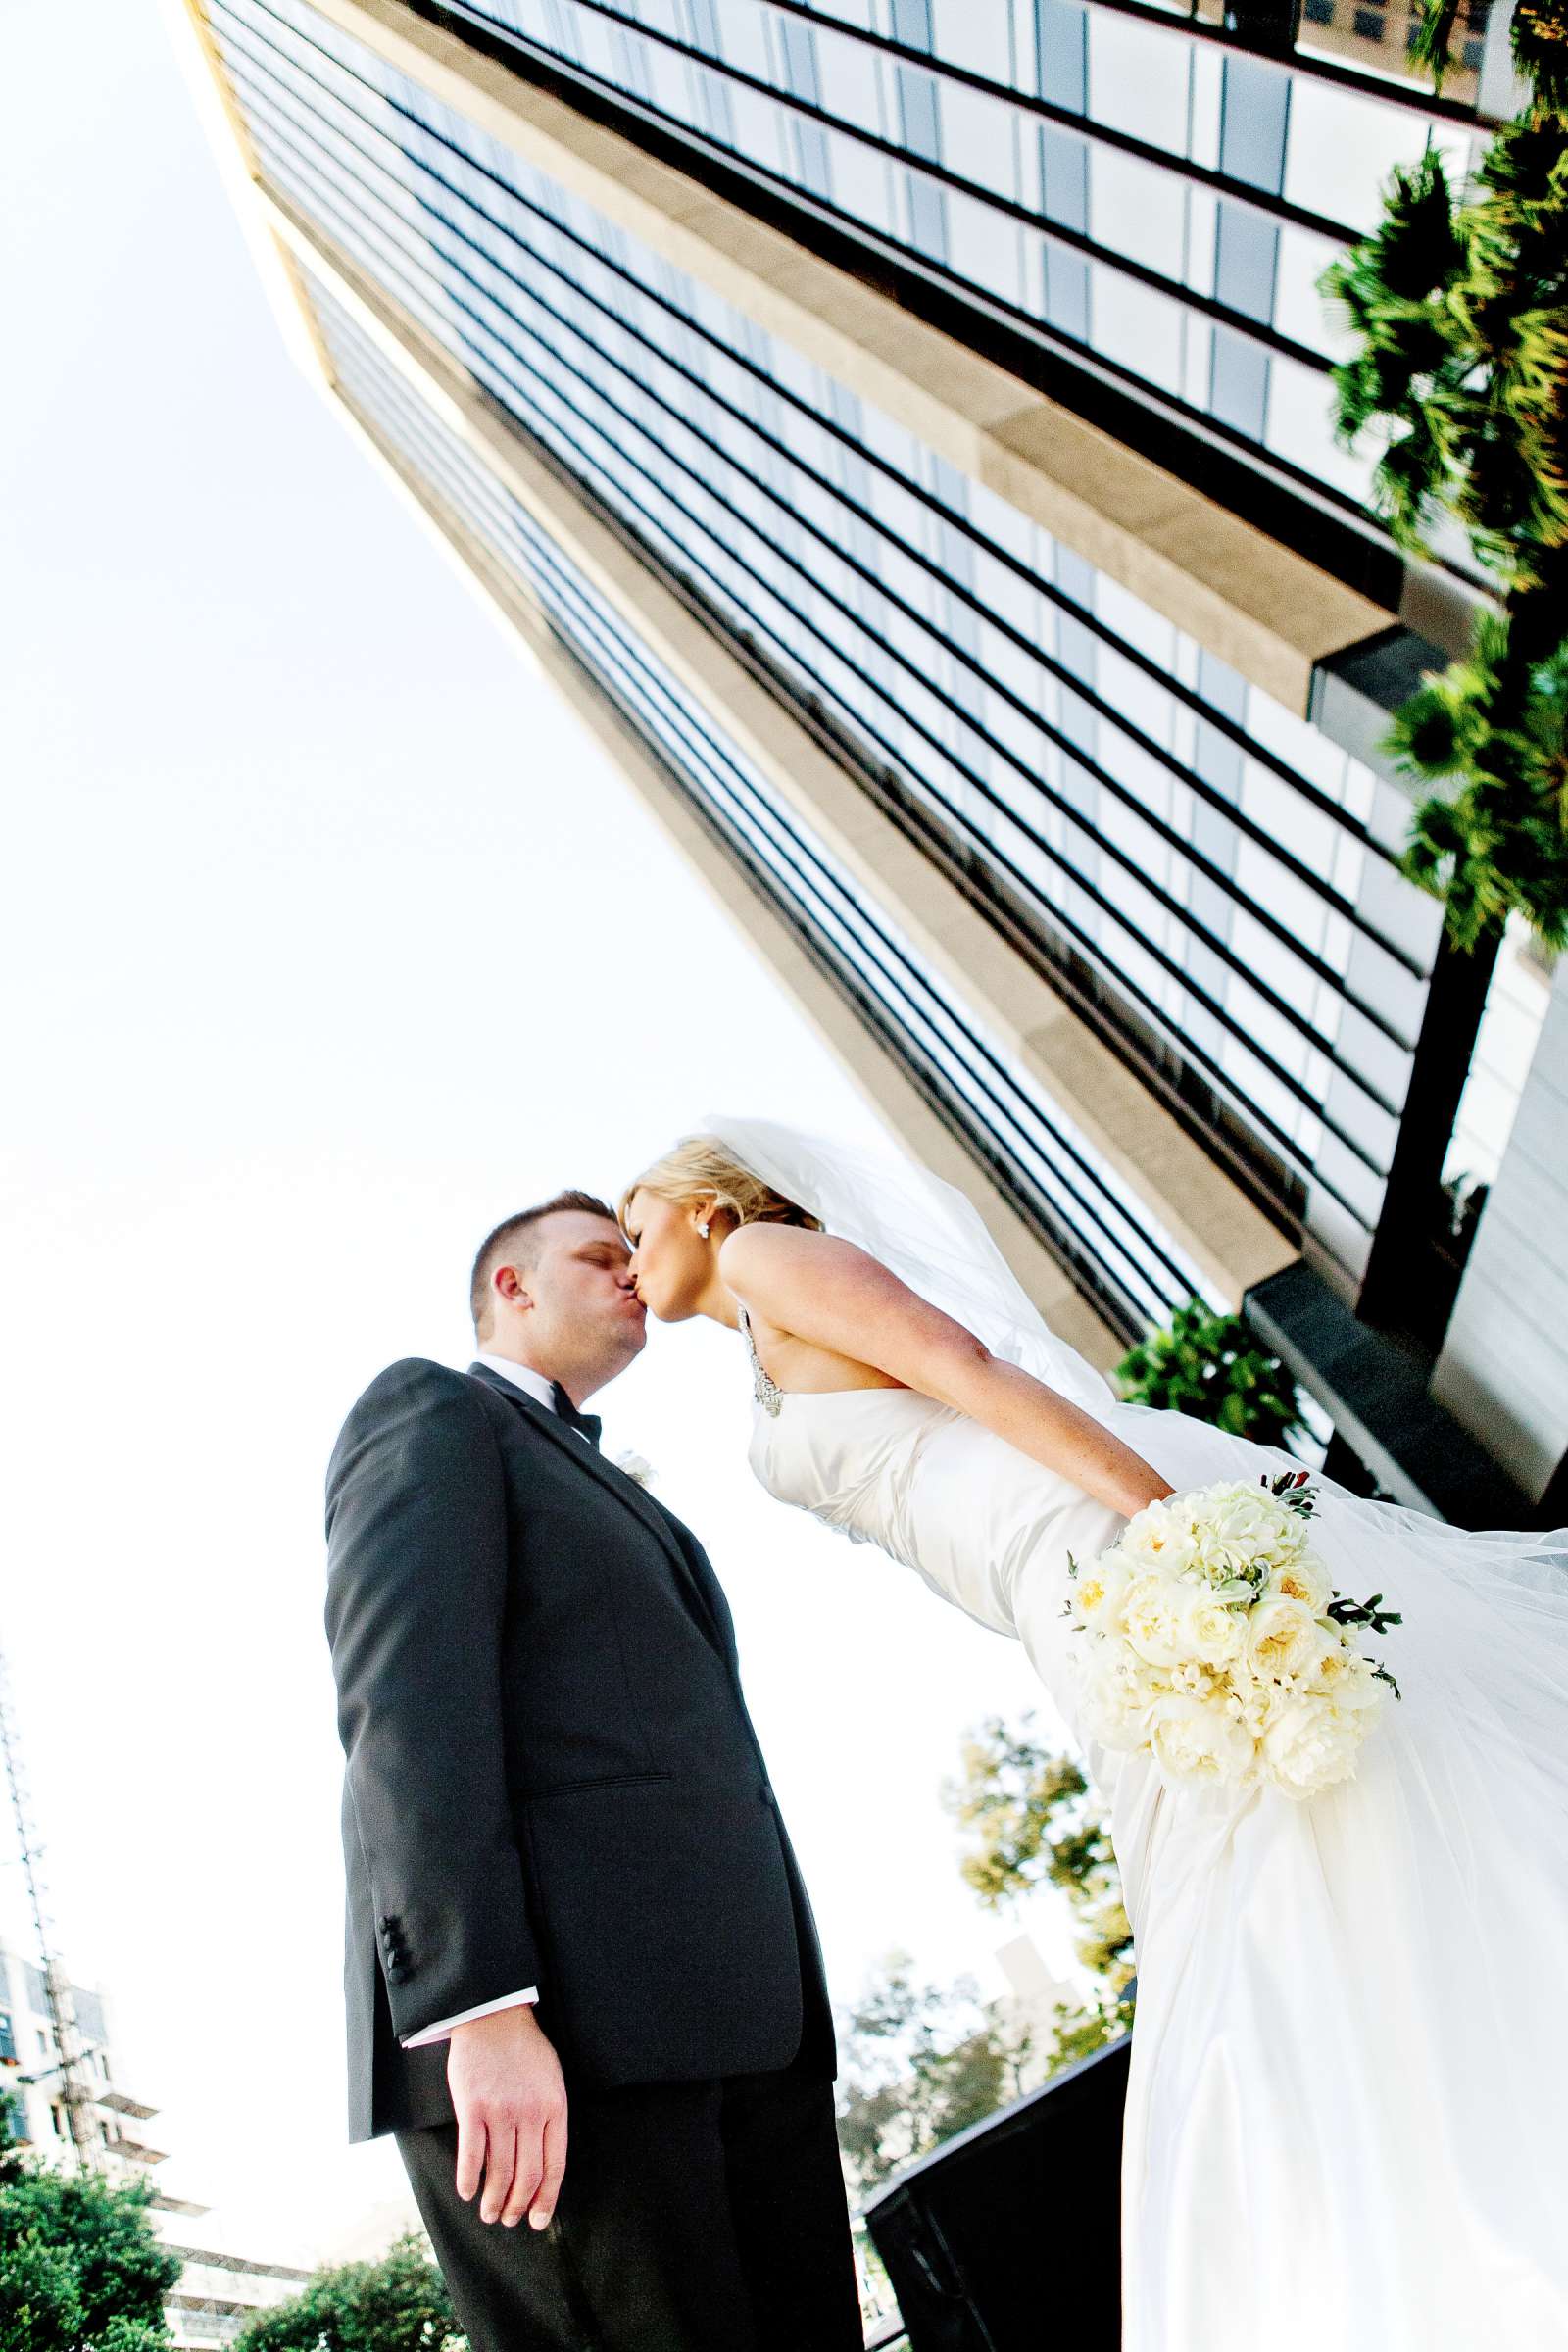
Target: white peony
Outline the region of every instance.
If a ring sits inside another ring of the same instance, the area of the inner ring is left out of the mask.
[[[1346,1712],[1324,1699],[1298,1698],[1285,1707],[1263,1738],[1263,1757],[1274,1783],[1292,1797],[1304,1798],[1354,1776],[1358,1749],[1368,1721],[1364,1712]]]
[[[1189,1515],[1167,1498],[1150,1503],[1134,1516],[1124,1531],[1116,1549],[1135,1570],[1179,1575],[1196,1562],[1198,1545]]]
[[[1320,1649],[1302,1679],[1303,1694],[1331,1700],[1341,1711],[1363,1711],[1379,1705],[1385,1686],[1377,1680],[1371,1663],[1350,1645],[1337,1628],[1330,1631],[1319,1628]]]
[[[1151,1573],[1133,1578],[1122,1597],[1120,1622],[1124,1639],[1143,1661],[1154,1667],[1170,1668],[1186,1654],[1183,1616],[1187,1596],[1184,1587],[1159,1573]]]
[[[1264,1678],[1287,1680],[1313,1667],[1321,1651],[1321,1634],[1315,1614],[1301,1601],[1284,1597],[1260,1599],[1249,1615],[1247,1653],[1253,1671]]]
[[[1086,1625],[1095,1630],[1109,1632],[1117,1628],[1122,1601],[1132,1580],[1127,1566],[1113,1550],[1079,1570],[1073,1589],[1073,1598],[1078,1614]]]
[[[1304,1536],[1300,1518],[1263,1491],[1238,1484],[1228,1489],[1213,1490],[1201,1515],[1201,1555],[1211,1577],[1245,1575],[1254,1580],[1304,1550]]]
[[[1254,1765],[1255,1749],[1251,1735],[1222,1705],[1188,1695],[1174,1694],[1157,1700],[1150,1716],[1149,1744],[1163,1774],[1177,1783],[1239,1783],[1245,1781]]]
[[[1116,1638],[1096,1642],[1082,1668],[1087,1727],[1099,1743],[1119,1752],[1130,1752],[1147,1744],[1149,1711],[1168,1689],[1168,1684]]]

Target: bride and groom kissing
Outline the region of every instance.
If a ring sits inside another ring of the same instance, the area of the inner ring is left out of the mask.
[[[602,1452],[585,1402],[640,1353],[647,1320],[706,1316],[737,1332],[754,1380],[753,1470],[771,1494],[892,1555],[945,1600],[1023,1646],[1083,1752],[1111,1828],[1139,1951],[1140,2000],[1124,2132],[1122,2291],[1125,2352],[1466,2352],[1488,2340],[1532,2352],[1568,2342],[1561,2115],[1568,2090],[1559,1987],[1568,1969],[1568,1555],[1563,1537],[1469,1536],[1320,1481],[1318,1541],[1336,1586],[1376,1587],[1400,1600],[1404,1702],[1378,1721],[1356,1773],[1302,1801],[1252,1781],[1177,1782],[1146,1743],[1102,1744],[1086,1702],[1068,1597],[1076,1564],[1104,1554],[1144,1507],[1225,1479],[1266,1484],[1294,1463],[1200,1423],[1129,1406],[1045,1327],[963,1197],[912,1166],[738,1118],[674,1147],[609,1204],[568,1192],[497,1227],[477,1253],[470,1297],[480,1353],[466,1373],[415,1358],[382,1373],[350,1412],[328,1471],[328,1625],[344,1747],[351,2124],[356,2138],[393,2132],[472,2352],[849,2352],[862,2337],[833,2118],[833,2025],[810,1908],[745,1705],[728,1604],[696,1535]]]

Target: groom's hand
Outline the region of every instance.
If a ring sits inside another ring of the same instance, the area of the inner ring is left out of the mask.
[[[525,2212],[535,2230],[548,2227],[560,2193],[566,2158],[567,2101],[559,2059],[528,2005],[518,2005],[454,2028],[449,2048],[448,2081],[458,2123],[456,2184],[460,2197],[470,2202],[483,2182],[481,2220],[515,2228]]]

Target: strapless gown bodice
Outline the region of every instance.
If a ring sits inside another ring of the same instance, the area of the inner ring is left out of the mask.
[[[779,1499],[808,1511],[857,1541],[874,1544],[946,1599],[999,1634],[1019,1637],[1033,1582],[1041,1574],[1059,1581],[1069,1555],[1090,1559],[1117,1539],[1122,1519],[978,1424],[909,1390],[875,1388],[823,1394],[790,1393],[780,1397],[777,1415],[758,1411],[751,1449],[751,1465],[762,1485]]]

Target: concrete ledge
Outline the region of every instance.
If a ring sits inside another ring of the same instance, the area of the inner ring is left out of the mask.
[[[1321,662],[1313,671],[1306,715],[1318,729],[1367,766],[1406,793],[1412,793],[1411,781],[1399,773],[1383,744],[1395,710],[1421,687],[1428,674],[1446,668],[1450,657],[1437,644],[1402,626],[1395,625]]]
[[[1337,1429],[1386,1493],[1401,1503],[1467,1528],[1527,1528],[1537,1524],[1536,1509],[1467,1430],[1431,1395],[1429,1367],[1363,1323],[1310,1267],[1298,1260],[1249,1290],[1243,1304],[1248,1321],[1300,1384],[1327,1410]]]

